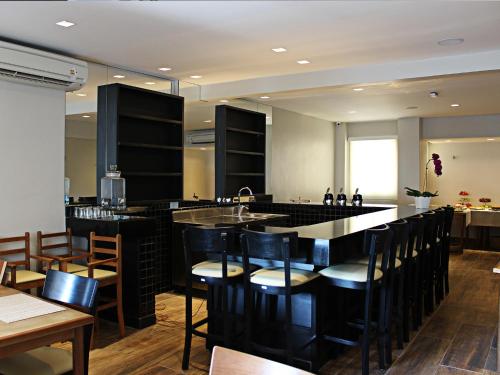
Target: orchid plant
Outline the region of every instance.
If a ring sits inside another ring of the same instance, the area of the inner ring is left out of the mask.
[[[425,175],[424,182],[423,191],[421,191],[407,187],[405,187],[408,196],[419,197],[434,197],[439,195],[437,191],[433,193],[426,190],[427,188],[428,174],[429,166],[430,162],[433,162],[434,168],[434,172],[436,175],[438,177],[442,175],[442,164],[439,154],[433,153],[431,157],[427,162],[425,168]]]

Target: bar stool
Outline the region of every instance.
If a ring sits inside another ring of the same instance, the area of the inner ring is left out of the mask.
[[[384,317],[386,301],[382,292],[384,280],[384,272],[388,270],[393,232],[386,224],[366,230],[364,234],[363,253],[369,257],[368,265],[352,263],[345,263],[332,266],[324,269],[319,272],[323,277],[324,283],[338,288],[351,289],[363,291],[364,295],[363,318],[361,322],[347,323],[352,327],[361,329],[363,333],[360,340],[350,340],[345,338],[332,336],[324,333],[321,338],[340,344],[351,346],[361,346],[362,356],[362,375],[369,375],[369,352],[373,296],[375,288],[381,288],[381,294],[379,308],[379,317],[377,328],[379,359],[380,368],[385,368],[384,353],[384,327],[385,321]],[[376,267],[377,254],[382,254],[381,268]]]
[[[443,269],[444,265],[444,260],[443,256],[446,239],[445,227],[446,217],[446,213],[445,209],[441,207],[435,210],[436,214],[436,240],[434,264],[434,288],[435,302],[437,306],[444,297],[444,273]]]
[[[291,259],[297,252],[298,246],[298,232],[280,233],[271,233],[259,232],[243,229],[241,236],[241,244],[245,277],[245,311],[246,317],[245,351],[254,351],[286,358],[286,363],[292,365],[296,347],[293,334],[294,328],[292,321],[292,296],[301,293],[311,293],[311,323],[309,340],[301,345],[301,350],[313,342],[316,336],[316,285],[314,281],[318,279],[320,275],[314,272],[290,267]],[[264,329],[269,328],[269,322],[264,322],[258,326],[253,324],[254,300],[254,293],[274,296],[283,296],[285,304],[284,315],[284,331],[273,337],[278,338],[284,338],[285,348],[278,348],[262,344],[255,340]],[[283,267],[265,268],[252,272],[250,265],[250,258],[255,258],[265,260],[283,262]]]
[[[235,239],[235,227],[220,227],[188,226],[183,232],[185,263],[186,269],[185,302],[186,306],[185,313],[185,341],[182,365],[182,369],[187,370],[189,365],[192,334],[209,340],[213,339],[223,341],[225,346],[229,345],[231,332],[229,323],[228,292],[228,286],[235,288],[237,284],[241,282],[244,271],[241,263],[226,260],[229,252],[234,251]],[[193,293],[192,286],[193,281],[199,283],[207,285],[209,289],[209,297],[207,301],[209,316],[193,324],[192,318],[192,297]],[[211,293],[213,287],[222,287],[222,314],[223,334],[210,333],[211,327],[213,311]],[[193,265],[193,258],[195,254],[217,258],[216,260],[207,260]],[[200,326],[208,323],[208,333],[197,330]]]
[[[425,226],[424,215],[417,215],[407,219],[409,223],[409,237],[407,251],[407,263],[405,269],[405,288],[403,306],[403,321],[404,341],[409,343],[410,321],[410,310],[412,318],[412,328],[416,331],[422,322],[423,292],[421,274],[420,276],[421,263],[423,256],[423,250],[422,250]]]
[[[437,238],[437,216],[435,211],[423,213],[425,223],[424,238],[422,249],[421,273],[420,275],[423,294],[424,310],[426,314],[431,314],[434,309],[434,293],[435,271],[435,261]]]
[[[442,263],[443,266],[442,271],[443,282],[445,286],[445,294],[449,294],[449,256],[451,240],[451,230],[455,209],[451,206],[445,206],[445,218],[444,233],[445,235],[443,244]]]

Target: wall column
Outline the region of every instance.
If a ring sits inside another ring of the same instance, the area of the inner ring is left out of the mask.
[[[420,160],[421,118],[416,117],[402,118],[397,120],[398,142],[398,204],[406,204],[414,202],[413,198],[406,195],[405,186],[417,189],[420,189]]]

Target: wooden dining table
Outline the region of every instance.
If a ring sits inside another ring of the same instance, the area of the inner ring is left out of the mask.
[[[85,343],[84,336],[84,330],[93,324],[93,317],[89,315],[67,307],[62,311],[9,323],[0,322],[0,359],[15,354],[25,352],[30,350],[57,342],[68,341],[72,341],[73,367],[73,373],[79,375],[83,375],[88,373],[88,350],[84,347],[90,343]],[[14,294],[23,292],[7,287],[0,286],[0,297],[8,296]]]

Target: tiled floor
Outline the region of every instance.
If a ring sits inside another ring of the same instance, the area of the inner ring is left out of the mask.
[[[387,374],[458,375],[493,374],[496,367],[496,335],[498,320],[498,299],[500,284],[500,275],[492,274],[492,268],[500,259],[500,253],[467,251],[462,255],[452,256],[450,266],[450,278],[451,290],[448,296],[431,317],[427,318],[418,334],[412,334],[412,340],[403,351],[394,351],[395,362]],[[171,294],[163,294],[157,297],[157,312],[159,320],[156,325],[139,331],[128,329],[126,339],[118,340],[117,329],[111,324],[102,322],[96,344],[96,348],[91,353],[90,374],[182,374],[181,363],[183,344],[184,297]],[[361,374],[359,350],[353,348],[340,357],[330,361],[321,369],[320,374]],[[203,339],[194,337],[190,370],[185,373],[191,374],[204,374],[208,372],[210,354],[205,348]],[[371,355],[372,374],[380,374],[384,372],[377,369],[377,355],[374,349]],[[199,308],[197,318],[205,315],[205,306],[203,301],[199,300],[194,303],[194,313]]]

